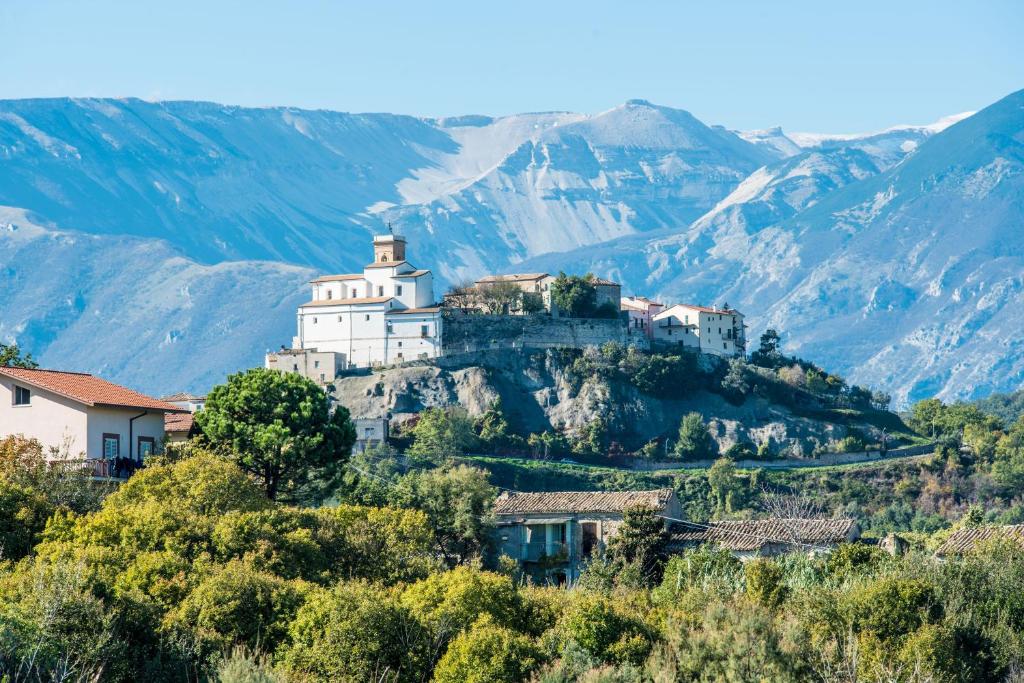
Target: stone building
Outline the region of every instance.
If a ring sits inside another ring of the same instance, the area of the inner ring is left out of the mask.
[[[755,557],[772,556],[791,552],[826,553],[842,543],[854,542],[860,538],[860,529],[855,520],[847,518],[837,519],[799,519],[736,520],[716,521],[697,524],[682,522],[670,526],[669,552],[680,553],[688,549],[708,544],[729,550],[738,559],[745,561]]]
[[[721,308],[700,306],[687,304],[676,304],[653,316],[653,340],[663,345],[688,348],[699,352],[723,356],[740,356],[745,354],[746,348],[744,317],[742,313],[727,306]]]
[[[594,550],[604,548],[622,523],[624,510],[632,506],[644,505],[653,509],[658,514],[674,518],[680,517],[680,504],[672,488],[643,491],[619,492],[601,492],[591,491],[532,493],[504,492],[496,499],[494,507],[497,523],[498,553],[518,560],[524,572],[540,580],[563,583],[577,579],[584,563]]]
[[[278,352],[266,354],[265,367],[269,369],[275,369],[285,372],[293,372],[301,375],[323,387],[332,383],[337,376],[346,368],[344,355],[340,353],[315,349],[287,349],[282,347]]]

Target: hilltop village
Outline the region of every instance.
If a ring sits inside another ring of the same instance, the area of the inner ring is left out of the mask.
[[[325,386],[346,370],[388,366],[484,349],[509,348],[581,348],[613,342],[640,349],[683,350],[725,357],[743,356],[746,350],[744,315],[725,304],[720,307],[679,303],[666,306],[643,296],[622,296],[620,284],[588,275],[583,277],[539,273],[488,275],[468,284],[454,287],[438,301],[433,290],[433,272],[417,268],[406,259],[407,239],[395,233],[373,237],[373,260],[359,273],[321,276],[311,282],[311,299],[297,310],[297,332],[289,347],[266,355],[266,367],[299,373]]]

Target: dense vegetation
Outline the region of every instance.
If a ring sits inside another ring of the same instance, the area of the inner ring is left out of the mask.
[[[0,514],[38,520],[16,544],[8,523],[4,548],[18,548],[0,564],[0,667],[9,680],[221,681],[577,681],[803,680],[986,681],[1010,675],[1024,659],[1024,550],[996,544],[943,564],[920,552],[897,560],[869,546],[844,546],[828,557],[792,556],[741,564],[726,553],[706,549],[666,558],[664,537],[648,511],[634,509],[619,537],[570,590],[525,584],[512,563],[488,558],[486,509],[494,492],[481,471],[464,466],[412,467],[384,478],[357,472],[372,456],[357,462],[340,495],[386,505],[339,504],[320,508],[291,507],[268,499],[265,490],[227,458],[194,449],[144,469],[102,501],[81,494],[56,501],[17,464],[4,468],[0,488],[25,494]],[[90,489],[88,480],[71,480],[63,488]]]

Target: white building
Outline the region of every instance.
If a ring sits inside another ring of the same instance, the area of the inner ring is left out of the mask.
[[[17,434],[36,439],[46,448],[65,449],[63,455],[72,459],[87,458],[97,475],[109,476],[124,463],[137,464],[160,449],[163,443],[165,414],[178,412],[188,414],[186,410],[88,374],[47,370],[0,367],[0,438]]]
[[[699,306],[686,304],[677,304],[653,316],[653,339],[658,342],[690,348],[696,351],[723,356],[736,356],[745,354],[745,327],[743,321],[743,314],[727,307],[720,308]]]
[[[297,317],[297,336],[293,339],[292,349],[341,355],[338,370],[350,367],[368,367],[411,360],[441,356],[442,315],[434,300],[432,274],[429,270],[418,270],[405,260],[406,244],[404,237],[391,234],[373,237],[374,261],[365,266],[362,273],[324,276],[311,282],[312,300],[299,307]],[[271,357],[279,354],[268,354],[267,366],[271,367]]]

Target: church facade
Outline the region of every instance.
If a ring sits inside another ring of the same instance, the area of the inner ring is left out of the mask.
[[[293,340],[292,349],[338,354],[341,360],[338,369],[367,367],[441,356],[442,319],[441,310],[435,303],[432,272],[417,269],[406,260],[406,239],[400,235],[376,235],[373,239],[374,261],[365,266],[362,273],[321,276],[311,282],[311,300],[299,307],[297,314],[297,333]]]

